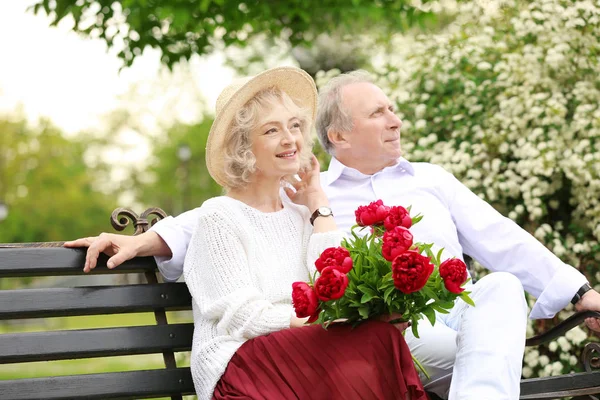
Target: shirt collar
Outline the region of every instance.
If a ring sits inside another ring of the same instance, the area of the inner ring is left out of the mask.
[[[361,176],[365,177],[369,175],[363,174],[357,170],[346,166],[334,157],[332,157],[327,173],[327,177],[326,181],[327,185],[331,185],[334,182],[341,176],[344,174],[348,174],[354,176]],[[375,175],[386,170],[398,170],[406,172],[412,176],[414,176],[414,167],[409,161],[402,157],[400,157],[395,165],[384,168],[382,171],[379,171],[373,175]]]

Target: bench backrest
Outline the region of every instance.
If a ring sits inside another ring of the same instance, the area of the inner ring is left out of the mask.
[[[0,363],[11,363],[159,353],[163,353],[165,369],[135,371],[10,380],[0,381],[0,399],[71,399],[146,398],[170,396],[174,398],[195,393],[189,368],[177,368],[174,353],[191,350],[193,323],[169,324],[165,312],[171,310],[191,310],[191,297],[184,283],[160,283],[155,262],[152,257],[136,258],[111,271],[106,266],[107,257],[102,255],[95,270],[84,277],[85,287],[54,287],[0,290],[0,322],[28,318],[44,318],[66,316],[101,315],[142,312],[155,313],[156,324],[144,326],[51,331],[24,333],[6,333],[0,335]],[[70,275],[84,275],[82,269],[85,259],[85,249],[68,249],[60,247],[61,243],[0,245],[0,280],[11,277],[40,277]],[[102,274],[120,274],[143,273],[148,283],[140,284],[114,284],[95,286],[92,281]]]

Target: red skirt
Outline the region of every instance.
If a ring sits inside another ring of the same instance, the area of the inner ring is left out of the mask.
[[[401,332],[389,323],[373,321],[364,323],[353,329],[346,325],[336,324],[327,330],[318,325],[284,330],[255,338],[244,343],[230,361],[213,394],[213,399],[260,399],[271,400],[294,399],[326,400],[339,399],[396,399],[427,400],[426,395],[413,363],[409,349]]]

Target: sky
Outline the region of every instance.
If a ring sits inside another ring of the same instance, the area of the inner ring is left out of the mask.
[[[41,117],[47,117],[67,134],[75,134],[80,131],[102,127],[109,112],[128,104],[122,100],[125,94],[137,91],[133,98],[144,99],[144,91],[148,92],[158,79],[163,81],[162,87],[171,87],[173,82],[181,82],[183,78],[176,69],[174,75],[167,72],[159,63],[160,54],[156,51],[147,51],[135,61],[132,67],[119,71],[121,63],[114,53],[107,52],[107,46],[100,40],[85,38],[69,30],[69,20],[56,27],[49,27],[50,19],[43,14],[34,15],[26,10],[33,0],[0,0],[0,113],[11,115],[20,110],[33,124]],[[222,56],[218,54],[209,57],[193,59],[190,63],[192,90],[201,93],[208,112],[214,112],[214,105],[219,92],[234,78],[234,72],[223,65]],[[196,101],[169,108],[178,114],[171,117],[190,123],[200,116]],[[166,101],[170,98],[187,96],[172,91],[143,105],[151,112],[157,115],[161,114]],[[149,121],[150,126],[157,121]]]

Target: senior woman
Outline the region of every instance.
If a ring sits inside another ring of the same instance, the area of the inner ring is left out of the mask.
[[[389,323],[373,321],[353,329],[342,325],[330,327],[327,331],[319,326],[305,326],[305,320],[295,317],[291,300],[291,290],[293,281],[306,281],[320,252],[331,246],[339,246],[343,233],[337,229],[319,180],[319,165],[311,150],[311,126],[315,115],[317,94],[313,79],[302,70],[281,66],[227,87],[218,98],[216,117],[207,142],[206,160],[209,173],[225,190],[225,195],[204,202],[185,260],[184,277],[193,298],[194,332],[191,366],[195,386],[199,399],[292,399],[426,399],[401,332]]]

